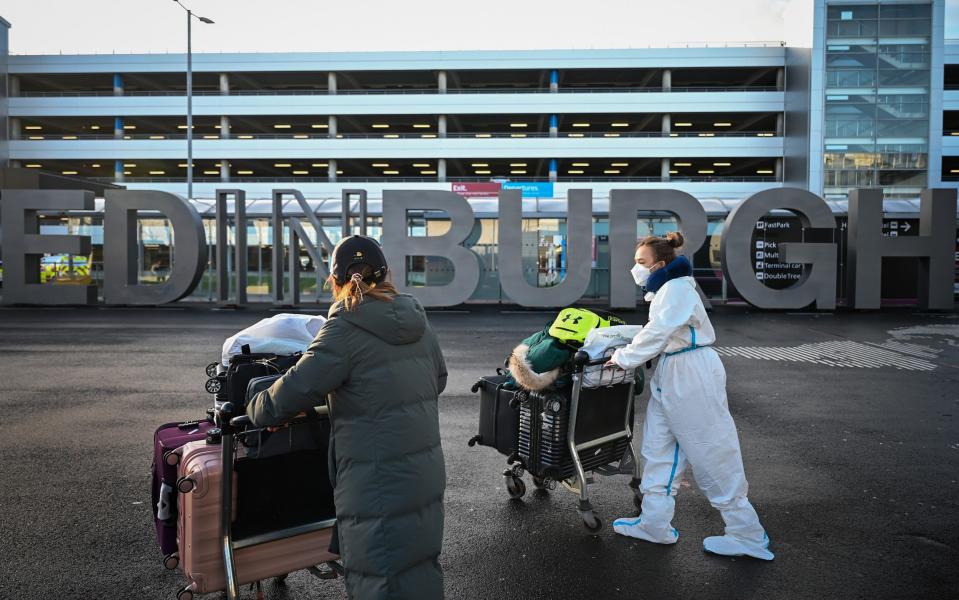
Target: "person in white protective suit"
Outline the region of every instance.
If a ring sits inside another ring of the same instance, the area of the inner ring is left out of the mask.
[[[651,392],[644,425],[641,452],[643,463],[641,490],[643,496],[640,517],[615,519],[612,529],[619,534],[661,544],[675,544],[680,534],[672,526],[676,496],[686,465],[691,466],[697,483],[711,504],[720,511],[725,524],[725,535],[704,538],[704,550],[729,557],[745,555],[772,561],[768,537],[747,497],[748,485],[745,477],[737,431],[727,406],[725,369],[719,356],[711,346],[715,340],[715,333],[699,296],[689,260],[675,251],[684,244],[680,232],[672,232],[663,237],[649,236],[638,243],[632,274],[637,284],[644,287],[649,305],[649,321],[631,343],[615,351],[608,364],[628,369],[635,368],[658,356],[662,356],[650,382]]]

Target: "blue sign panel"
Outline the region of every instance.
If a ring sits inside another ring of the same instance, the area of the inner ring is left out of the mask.
[[[503,182],[502,189],[521,189],[523,198],[553,198],[553,182],[526,182],[514,181],[512,182]]]

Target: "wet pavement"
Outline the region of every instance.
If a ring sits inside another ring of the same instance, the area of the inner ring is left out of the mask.
[[[451,377],[441,400],[441,423],[448,476],[443,562],[448,599],[541,598],[959,598],[959,318],[956,314],[920,314],[908,312],[812,314],[760,313],[740,308],[718,308],[712,316],[728,377],[729,403],[740,432],[751,498],[772,539],[775,562],[715,557],[702,552],[702,537],[721,533],[722,521],[687,476],[682,485],[674,524],[682,536],[675,546],[663,547],[617,536],[607,527],[594,536],[585,530],[575,509],[575,497],[561,489],[529,492],[521,502],[508,499],[502,476],[504,459],[488,448],[467,448],[466,441],[475,433],[478,398],[468,390],[480,375],[491,373],[518,340],[545,324],[549,314],[487,307],[429,314],[443,346]],[[189,306],[155,309],[2,309],[0,315],[0,526],[5,552],[0,598],[174,598],[183,576],[163,569],[154,536],[149,486],[152,434],[157,424],[200,417],[212,399],[203,389],[205,365],[217,358],[223,338],[273,312],[264,308],[229,311]],[[591,489],[596,509],[606,520],[635,514],[625,476],[598,478]],[[340,581],[321,582],[300,571],[283,585],[265,584],[266,598],[346,598]],[[646,405],[646,393],[638,399],[637,431]],[[625,313],[630,322],[644,322],[644,313]]]

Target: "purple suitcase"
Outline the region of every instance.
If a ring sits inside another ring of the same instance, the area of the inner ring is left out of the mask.
[[[175,569],[178,563],[177,526],[177,494],[176,487],[178,455],[169,453],[190,442],[205,438],[207,431],[216,426],[208,419],[180,423],[168,423],[159,427],[154,433],[154,455],[152,469],[152,498],[157,538],[164,560],[164,565],[169,569]]]

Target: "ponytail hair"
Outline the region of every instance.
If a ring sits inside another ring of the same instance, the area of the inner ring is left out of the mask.
[[[357,264],[349,269],[348,273],[350,277],[344,285],[338,285],[332,276],[328,280],[332,288],[333,302],[343,302],[345,309],[350,312],[354,312],[365,297],[380,301],[390,302],[398,293],[393,284],[385,279],[378,281],[366,281],[373,276],[373,269],[368,264]]]
[[[662,261],[668,265],[677,255],[677,250],[683,247],[684,243],[684,238],[681,232],[677,231],[672,231],[661,237],[652,235],[646,237],[639,241],[636,247],[637,249],[644,246],[650,247],[657,262]]]

